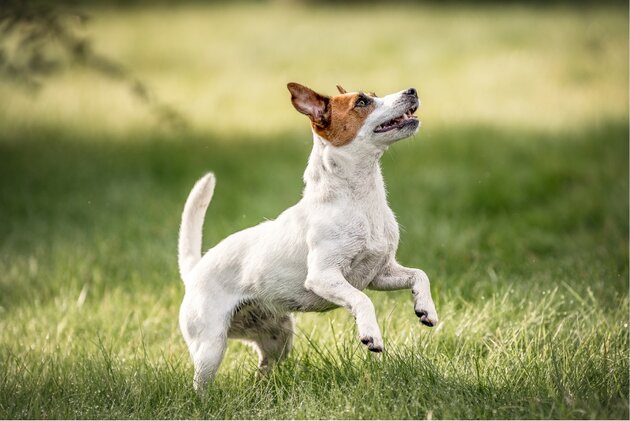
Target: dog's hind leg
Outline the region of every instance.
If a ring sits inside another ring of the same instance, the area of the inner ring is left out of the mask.
[[[292,347],[294,323],[291,315],[287,314],[279,317],[276,317],[274,321],[265,325],[257,334],[253,339],[258,349],[259,357],[259,368],[262,373],[267,373],[272,369],[273,365],[281,361],[287,357]]]
[[[206,389],[208,382],[212,380],[217,371],[222,360],[227,346],[227,340],[230,320],[237,303],[236,299],[232,300],[227,297],[218,297],[223,294],[217,294],[211,301],[206,299],[200,300],[198,296],[190,295],[185,296],[180,312],[180,327],[192,358],[194,366],[194,387],[199,393]]]
[[[194,374],[194,386],[196,390],[201,392],[205,390],[209,381],[213,379],[223,358],[227,343],[225,334],[221,332],[218,332],[200,340],[196,340],[191,343],[191,348],[195,373]]]
[[[263,373],[268,373],[275,364],[286,358],[292,347],[294,328],[293,317],[289,314],[275,314],[263,309],[247,304],[234,315],[229,333],[229,338],[243,339],[252,345],[258,353],[259,359],[259,370]]]

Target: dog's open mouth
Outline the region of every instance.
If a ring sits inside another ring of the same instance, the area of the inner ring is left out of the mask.
[[[386,122],[380,125],[374,129],[374,132],[380,133],[402,128],[417,121],[417,116],[413,115],[417,109],[419,105],[415,105],[412,107],[402,115]]]

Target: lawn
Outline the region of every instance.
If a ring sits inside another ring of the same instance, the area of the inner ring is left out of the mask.
[[[348,37],[358,48],[347,55],[339,45],[330,46],[330,54],[343,60],[341,65],[318,71],[295,40],[252,58],[254,33],[270,44],[286,37],[286,22],[294,22],[298,34],[309,34],[316,22],[334,24],[352,16],[352,9],[267,8],[259,5],[207,6],[195,4],[171,10],[162,7],[94,10],[93,36],[100,47],[125,61],[191,118],[191,128],[180,132],[154,129],[152,119],[123,89],[77,69],[68,69],[33,99],[3,85],[0,112],[0,418],[629,418],[628,178],[627,10],[600,8],[572,10],[560,8],[362,9],[356,21],[388,22],[377,47],[390,55],[371,64],[357,33]],[[299,199],[311,139],[305,120],[291,109],[283,83],[294,78],[331,92],[336,81],[383,93],[418,84],[425,105],[419,112],[424,125],[419,134],[392,147],[382,162],[391,205],[401,225],[400,262],[427,271],[442,324],[431,330],[417,323],[409,292],[371,293],[386,343],[382,358],[367,353],[357,339],[353,318],[344,311],[298,315],[295,351],[267,378],[257,377],[255,353],[241,343],[231,342],[216,380],[203,398],[192,391],[192,366],[176,320],[183,291],[176,264],[176,241],[181,207],[194,181],[209,169],[217,175],[217,186],[204,229],[206,248],[235,231],[273,217]],[[226,47],[207,37],[211,74],[203,78],[203,64],[186,69],[196,52],[187,42],[219,28],[203,22],[220,24],[241,17],[242,38],[225,38]],[[184,48],[157,45],[170,36],[151,37],[167,18]],[[443,37],[421,38],[448,23],[463,25]],[[407,22],[415,36],[402,38],[398,21]],[[396,68],[385,64],[395,58],[405,59]],[[316,39],[306,37],[304,42],[316,49]]]

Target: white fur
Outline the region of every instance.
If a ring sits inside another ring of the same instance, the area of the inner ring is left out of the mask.
[[[304,176],[305,186],[302,199],[275,219],[230,235],[200,258],[203,217],[214,190],[215,179],[212,174],[206,175],[194,186],[184,207],[179,244],[179,263],[186,290],[180,312],[180,327],[192,357],[195,369],[194,386],[203,389],[215,373],[222,359],[228,337],[250,341],[259,352],[261,370],[266,370],[286,356],[292,346],[293,321],[290,313],[296,311],[324,311],[343,306],[355,316],[360,340],[372,351],[383,351],[383,342],[372,302],[361,290],[368,288],[377,290],[412,289],[416,312],[425,324],[434,325],[439,321],[429,290],[429,280],[422,270],[402,267],[394,260],[399,238],[399,229],[393,213],[387,203],[379,159],[390,144],[417,131],[417,127],[376,134],[373,128],[409,110],[411,100],[402,92],[376,99],[376,106],[352,142],[337,148],[313,132],[313,147]]]

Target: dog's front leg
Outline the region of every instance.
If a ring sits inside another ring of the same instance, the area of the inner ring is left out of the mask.
[[[338,268],[320,269],[318,264],[309,265],[308,275],[305,283],[305,287],[319,296],[337,305],[345,308],[351,312],[355,318],[361,342],[367,346],[370,351],[377,352],[383,352],[383,341],[381,335],[380,329],[377,322],[374,307],[368,296],[348,283]]]
[[[407,268],[399,264],[393,259],[381,270],[381,271],[368,286],[369,289],[386,291],[388,290],[411,289],[414,299],[414,309],[421,322],[426,325],[432,327],[438,323],[438,316],[432,298],[430,290],[430,282],[425,272],[419,269],[411,268]]]

